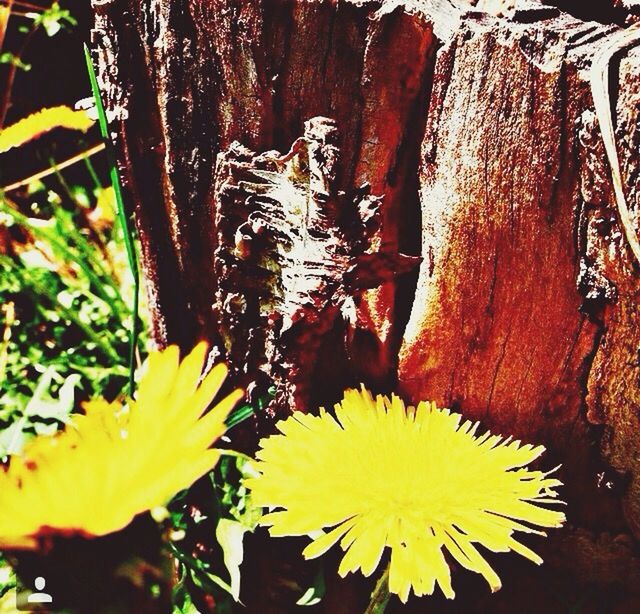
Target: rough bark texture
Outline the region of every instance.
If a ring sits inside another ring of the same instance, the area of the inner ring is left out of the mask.
[[[218,286],[213,311],[223,343],[225,356],[238,379],[254,378],[253,393],[262,397],[272,385],[277,391],[269,413],[288,414],[293,407],[301,409],[311,407],[318,393],[313,387],[318,355],[326,348],[334,351],[332,358],[324,364],[323,378],[342,388],[354,384],[348,377],[348,354],[341,355],[334,338],[349,339],[363,289],[375,287],[412,269],[420,259],[381,251],[372,253],[372,244],[379,229],[382,198],[371,195],[368,183],[349,194],[336,189],[340,153],[337,146],[339,134],[334,122],[325,118],[314,118],[305,123],[305,136],[297,140],[287,155],[271,152],[257,156],[237,143],[219,156],[214,191],[213,211],[215,216],[216,242],[214,269]]]
[[[428,394],[444,405],[464,408],[467,414],[514,436],[543,441],[557,450],[572,449],[564,463],[568,487],[583,490],[594,477],[589,475],[590,435],[583,410],[584,382],[601,333],[601,304],[613,291],[584,237],[591,213],[580,190],[580,131],[596,129],[580,125],[589,106],[590,86],[579,73],[591,46],[581,41],[598,35],[598,27],[563,18],[530,24],[511,21],[497,36],[491,20],[469,22],[441,52],[436,68],[442,75],[432,96],[422,153],[423,263],[412,314],[404,339],[399,372],[400,390],[415,401]],[[594,497],[590,506],[576,506],[576,512],[593,515],[601,497]]]
[[[497,431],[549,446],[548,462],[561,462],[570,526],[544,542],[531,542],[548,560],[542,569],[496,559],[506,587],[495,597],[462,573],[456,576],[458,594],[469,601],[450,606],[433,602],[440,611],[513,611],[515,602],[525,610],[564,611],[580,602],[590,612],[605,604],[614,612],[640,608],[638,539],[640,535],[640,329],[638,325],[639,269],[611,182],[611,170],[594,105],[593,59],[639,12],[634,0],[607,1],[592,9],[578,2],[450,2],[446,0],[253,0],[93,0],[96,16],[94,42],[119,154],[140,230],[157,342],[188,345],[205,336],[232,365],[240,382],[260,388],[275,383],[279,391],[271,409],[280,413],[334,402],[344,387],[361,381],[379,391],[396,390],[413,402],[427,397],[457,409]],[[611,56],[611,107],[631,227],[637,227],[640,193],[640,51],[631,44]],[[285,590],[253,605],[264,611],[285,611],[295,598]],[[329,593],[327,611],[340,612],[344,584]],[[267,583],[265,567],[255,565],[254,576]],[[259,428],[269,429],[270,416],[263,416]]]

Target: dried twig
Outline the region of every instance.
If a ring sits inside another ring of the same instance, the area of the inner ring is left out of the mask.
[[[65,161],[47,168],[27,178],[23,179],[4,187],[0,188],[0,192],[9,192],[27,186],[31,183],[54,174],[87,158],[105,150],[105,144],[101,143]]]

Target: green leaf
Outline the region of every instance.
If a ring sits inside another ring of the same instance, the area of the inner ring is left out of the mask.
[[[31,65],[25,63],[17,56],[10,52],[5,52],[0,55],[0,64],[9,64],[27,72],[31,70]]]
[[[27,195],[31,196],[37,193],[44,191],[46,188],[45,184],[39,180],[35,180],[30,182],[27,188]]]
[[[326,592],[326,588],[324,576],[324,570],[321,562],[318,572],[315,577],[313,584],[302,596],[296,603],[296,605],[307,607],[317,605],[324,597]]]
[[[229,415],[226,421],[227,429],[230,429],[244,421],[253,415],[257,412],[262,412],[264,409],[275,396],[275,388],[270,388],[266,394],[249,404],[243,405],[233,410]]]
[[[244,421],[254,414],[254,408],[249,404],[237,408],[232,411],[228,416],[226,421],[226,425],[227,429],[230,429]]]
[[[8,456],[18,453],[22,450],[26,442],[27,437],[23,430],[26,423],[26,418],[22,418],[11,425],[6,429],[0,432],[0,460],[5,458]]]
[[[132,311],[132,325],[130,333],[130,340],[129,363],[130,367],[129,384],[129,392],[132,397],[135,389],[135,371],[139,332],[138,330],[139,320],[138,316],[139,306],[140,284],[138,264],[133,232],[131,222],[125,208],[122,188],[111,141],[109,135],[108,122],[92,60],[88,47],[84,46],[85,59],[92,92],[95,102],[101,134],[107,146],[106,150],[109,167],[109,173],[112,187],[114,191],[117,208],[117,215],[123,232],[124,242],[129,264],[130,270],[134,280],[134,295]]]
[[[230,593],[235,600],[239,603],[241,577],[240,573],[240,569],[243,559],[244,550],[243,545],[244,535],[249,529],[243,524],[237,521],[224,518],[218,522],[216,529],[216,537],[223,551],[225,565],[230,575]]]
[[[74,185],[71,189],[71,195],[74,201],[80,206],[86,209],[91,206],[91,201],[88,192],[86,188],[80,185]]]
[[[304,594],[296,603],[296,605],[301,606],[312,606],[317,604],[321,602],[321,598],[316,596],[316,591],[314,587],[310,587]]]
[[[197,608],[193,603],[187,589],[181,586],[175,588],[179,589],[179,593],[174,589],[174,603],[173,614],[201,614]]]
[[[78,374],[69,375],[63,382],[59,390],[57,399],[52,396],[50,392],[51,383],[57,374],[51,366],[43,375],[33,396],[29,402],[25,410],[25,415],[31,417],[36,416],[42,419],[54,419],[64,423],[69,422],[69,416],[74,407],[75,395],[75,389],[78,385],[81,379]]]
[[[13,570],[4,559],[0,555],[0,599],[9,591],[16,587],[16,578],[15,574]],[[2,611],[1,607],[0,611]]]
[[[53,2],[52,6],[41,13],[31,13],[35,25],[43,27],[48,37],[53,37],[62,29],[67,26],[77,26],[77,20],[72,16],[70,11],[61,8],[58,2]]]

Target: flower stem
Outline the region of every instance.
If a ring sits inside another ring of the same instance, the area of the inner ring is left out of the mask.
[[[390,598],[388,582],[389,578],[389,566],[387,566],[384,572],[378,581],[372,593],[370,602],[364,614],[382,614],[384,613]]]
[[[49,176],[55,174],[56,170],[60,171],[92,156],[105,150],[106,146],[102,143],[92,147],[89,149],[62,162],[56,164],[55,167],[49,167],[25,179],[23,179],[9,185],[0,188],[0,191],[5,192],[13,191],[22,187],[28,186],[31,183]]]

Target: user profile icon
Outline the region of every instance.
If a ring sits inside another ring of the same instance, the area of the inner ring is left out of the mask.
[[[27,598],[28,603],[40,604],[43,603],[53,603],[53,597],[48,594],[43,592],[46,585],[46,581],[44,577],[40,576],[35,579],[35,587],[38,592],[33,593]]]
[[[53,597],[50,593],[46,592],[46,579],[42,576],[37,576],[33,583],[33,589],[26,586],[20,587],[17,593],[16,601],[17,609],[21,611],[26,611],[47,612],[49,607],[53,605]]]

